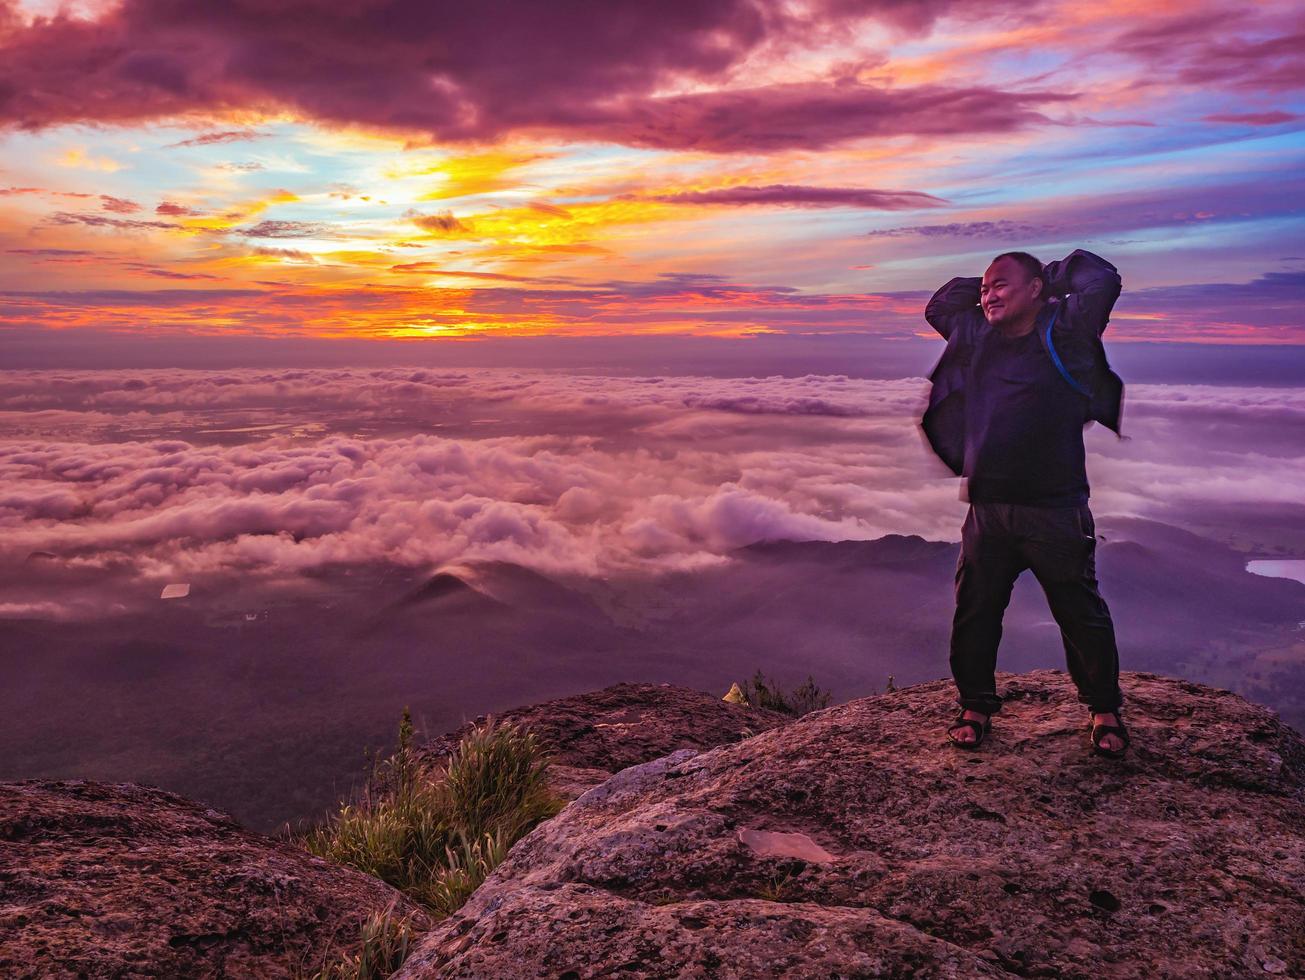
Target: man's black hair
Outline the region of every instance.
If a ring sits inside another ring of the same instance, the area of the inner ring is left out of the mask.
[[[1005,258],[1009,258],[1015,261],[1024,271],[1028,280],[1035,278],[1041,279],[1043,283],[1039,297],[1044,298],[1047,291],[1047,284],[1043,269],[1043,264],[1034,256],[1029,253],[1021,251],[1012,251],[1002,253],[994,257],[992,262]]]

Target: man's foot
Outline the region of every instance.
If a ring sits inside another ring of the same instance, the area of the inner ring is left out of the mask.
[[[1101,736],[1099,743],[1100,747],[1109,752],[1117,752],[1124,748],[1125,744],[1122,738],[1112,733],[1108,733]],[[1093,726],[1101,725],[1118,726],[1120,721],[1114,713],[1094,713],[1092,719]]]
[[[948,729],[948,736],[954,742],[972,744],[978,742],[979,736],[973,726],[957,723]],[[967,709],[958,717],[972,720],[985,727],[990,716],[977,711]]]

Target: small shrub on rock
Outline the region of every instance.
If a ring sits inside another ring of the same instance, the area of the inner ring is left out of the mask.
[[[361,925],[357,951],[343,954],[311,974],[303,974],[303,980],[385,980],[400,968],[415,945],[421,933],[415,924],[411,915],[400,915],[392,908],[371,914]]]
[[[759,668],[751,680],[744,681],[740,688],[748,704],[753,707],[771,709],[795,716],[799,716],[830,705],[832,697],[830,693],[819,688],[811,675],[789,694],[785,694],[779,684],[765,677]]]
[[[344,805],[325,824],[309,832],[302,842],[312,854],[377,876],[441,916],[456,910],[504,857],[513,843],[566,805],[547,785],[548,760],[533,732],[497,724],[493,716],[466,734],[443,766],[428,766],[412,748],[412,722],[406,708],[399,728],[399,749],[387,760],[374,762],[372,775],[356,801]]]

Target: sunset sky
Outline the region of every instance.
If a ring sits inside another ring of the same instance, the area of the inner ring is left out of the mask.
[[[1296,2],[1015,3],[716,0],[710,3],[438,3],[308,0],[0,3],[0,324],[9,338],[70,351],[90,341],[220,337],[477,338],[493,336],[790,335],[932,336],[921,315],[924,298],[952,275],[979,275],[996,251],[1025,248],[1047,262],[1081,246],[1111,259],[1125,279],[1109,339],[1304,345],[1305,39]]]
[[[482,712],[628,680],[723,691],[758,669],[790,689],[812,680],[841,699],[947,674],[955,572],[969,490],[932,450],[921,425],[945,342],[923,318],[927,300],[954,276],[980,277],[998,252],[1028,250],[1046,265],[1083,248],[1115,264],[1124,283],[1103,340],[1125,389],[1118,428],[1087,421],[1082,434],[1104,595],[1119,613],[1121,665],[1219,685],[1300,717],[1305,519],[1305,31],[1299,0],[205,0],[0,0],[0,677],[0,778],[94,778],[174,789],[269,828],[310,813],[361,773],[362,747],[388,743],[404,705],[434,735]],[[1013,595],[1002,669],[1061,666],[1063,638],[1032,573]],[[1044,365],[1036,398],[1080,399]],[[1045,450],[1037,427],[1002,437],[1030,457]],[[1003,372],[991,383],[1032,400]]]

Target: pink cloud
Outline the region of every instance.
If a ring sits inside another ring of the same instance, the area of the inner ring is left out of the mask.
[[[37,195],[44,195],[76,199],[88,199],[97,196],[90,193],[80,192],[61,191],[38,187],[12,187],[0,188],[0,196]]]
[[[7,253],[22,255],[33,258],[42,259],[55,259],[92,256],[97,253],[88,250],[59,248],[19,248],[17,249],[8,249]]]
[[[100,197],[102,209],[113,213],[128,214],[142,211],[141,205],[133,201],[101,193]]]
[[[986,87],[927,86],[887,89],[861,84],[797,83],[651,99],[632,99],[619,105],[596,108],[587,118],[564,107],[553,110],[558,118],[529,124],[526,128],[572,132],[579,136],[659,149],[684,148],[716,152],[775,151],[796,148],[819,149],[852,139],[908,134],[937,135],[1008,132],[1052,121],[1036,108],[1074,100],[1075,94],[1046,91],[1006,92]]]
[[[320,120],[428,133],[441,140],[488,140],[513,132],[546,132],[573,138],[599,138],[643,146],[690,147],[719,151],[825,145],[870,135],[1007,131],[1045,121],[1038,108],[1074,98],[1064,93],[939,86],[881,88],[842,80],[657,97],[658,89],[686,80],[721,83],[742,61],[763,50],[777,52],[851,32],[869,18],[900,34],[920,34],[957,3],[847,2],[828,0],[798,8],[773,0],[736,0],[667,6],[625,0],[603,4],[468,6],[437,10],[412,0],[390,4],[383,10],[304,0],[289,7],[245,4],[179,6],[166,0],[125,0],[92,22],[59,14],[7,29],[0,50],[0,120],[28,129],[69,122],[133,123],[244,108],[286,107]],[[221,144],[258,137],[256,130],[234,129],[205,133],[172,146]]]
[[[1184,83],[1210,92],[1229,88],[1284,92],[1298,89],[1305,78],[1305,34],[1300,31],[1298,14],[1287,3],[1280,14],[1274,9],[1254,12],[1232,6],[1219,10],[1204,9],[1197,12],[1184,12],[1127,29],[1107,39],[1110,52],[1130,55],[1145,63],[1149,70],[1143,84]],[[1247,36],[1239,36],[1238,29],[1246,31]]]
[[[336,562],[389,561],[430,568],[467,560],[504,560],[555,573],[652,572],[728,561],[730,550],[764,539],[839,540],[902,533],[953,541],[964,509],[956,484],[929,455],[915,429],[926,391],[922,377],[875,382],[836,376],[750,378],[557,376],[533,371],[358,370],[10,372],[0,381],[8,440],[0,445],[0,555],[14,561],[36,550],[99,566],[130,566],[150,581],[231,572],[278,577]],[[1090,426],[1086,432],[1094,511],[1160,517],[1214,507],[1292,506],[1305,475],[1305,394],[1299,389],[1131,384],[1127,395],[1124,443]],[[393,423],[402,410],[407,421],[390,434],[347,435]],[[132,437],[133,430],[185,434],[185,439]],[[445,436],[428,431],[433,419],[465,432]],[[317,436],[295,430],[318,419],[330,422]],[[488,418],[496,425],[477,438],[475,421]]]
[[[159,229],[173,229],[178,227],[174,223],[141,219],[114,218],[104,215],[91,213],[55,212],[46,219],[50,224],[61,225],[79,224],[94,227],[103,227],[124,230]]]
[[[255,225],[239,230],[239,233],[248,238],[314,238],[333,237],[334,231],[329,223],[285,220],[264,220]]]
[[[739,186],[701,191],[690,191],[652,196],[652,199],[670,203],[736,205],[754,205],[808,207],[853,207],[886,210],[896,210],[943,206],[947,204],[945,200],[923,192],[853,188],[783,185],[766,185],[762,186]]]
[[[1305,180],[1295,173],[1285,171],[1268,180],[1262,178],[1213,181],[1206,183],[1058,197],[1051,200],[1005,206],[1000,217],[987,212],[970,212],[953,221],[922,223],[871,230],[868,235],[873,238],[977,239],[1025,242],[1030,247],[1071,237],[1075,240],[1142,229],[1180,226],[1212,221],[1238,221],[1281,214],[1281,200],[1305,193]]]
[[[33,398],[78,407],[99,427],[107,410],[148,426],[140,410],[257,411],[266,404],[303,405],[299,419],[348,412],[386,419],[398,405],[428,417],[442,417],[451,404],[521,419],[527,430],[540,419],[591,414],[612,432],[604,449],[590,435],[516,434],[475,440],[417,434],[359,440],[333,435],[306,444],[276,437],[235,447],[177,440],[116,443],[31,441],[0,446],[1,523],[8,551],[46,550],[136,562],[145,573],[194,574],[233,568],[304,568],[325,562],[382,558],[417,564],[492,557],[552,570],[581,571],[700,560],[749,541],[793,533],[828,538],[869,533],[863,517],[831,517],[813,512],[811,480],[839,463],[822,449],[796,450],[810,475],[807,485],[785,494],[780,475],[762,476],[774,464],[792,473],[795,458],[770,463],[767,452],[748,452],[732,486],[721,486],[713,476],[725,460],[717,449],[662,456],[622,434],[689,416],[752,418],[762,411],[806,427],[815,401],[846,419],[876,417],[889,409],[881,398],[857,407],[865,390],[847,379],[806,378],[749,383],[693,378],[630,381],[592,377],[570,386],[558,378],[509,372],[459,373],[383,370],[258,372],[14,374],[0,385],[0,404],[34,407]],[[653,549],[639,522],[657,523],[663,547]],[[892,385],[911,403],[919,381]],[[67,431],[68,416],[50,408],[49,423]],[[741,390],[750,396],[741,414],[728,407]],[[167,427],[185,428],[173,414]]]
[[[164,201],[157,205],[155,209],[155,214],[170,216],[193,216],[205,214],[203,212],[174,202]]]
[[[408,210],[404,215],[416,226],[428,232],[439,234],[451,234],[471,231],[471,227],[467,224],[453,216],[452,211],[446,210],[431,215],[423,214],[414,210]]]
[[[1243,113],[1220,113],[1208,114],[1201,117],[1202,121],[1245,125],[1268,126],[1295,121],[1302,118],[1301,114],[1277,110],[1272,111]]]
[[[208,132],[168,145],[170,147],[188,147],[251,141],[268,137],[270,134],[249,129]]]

